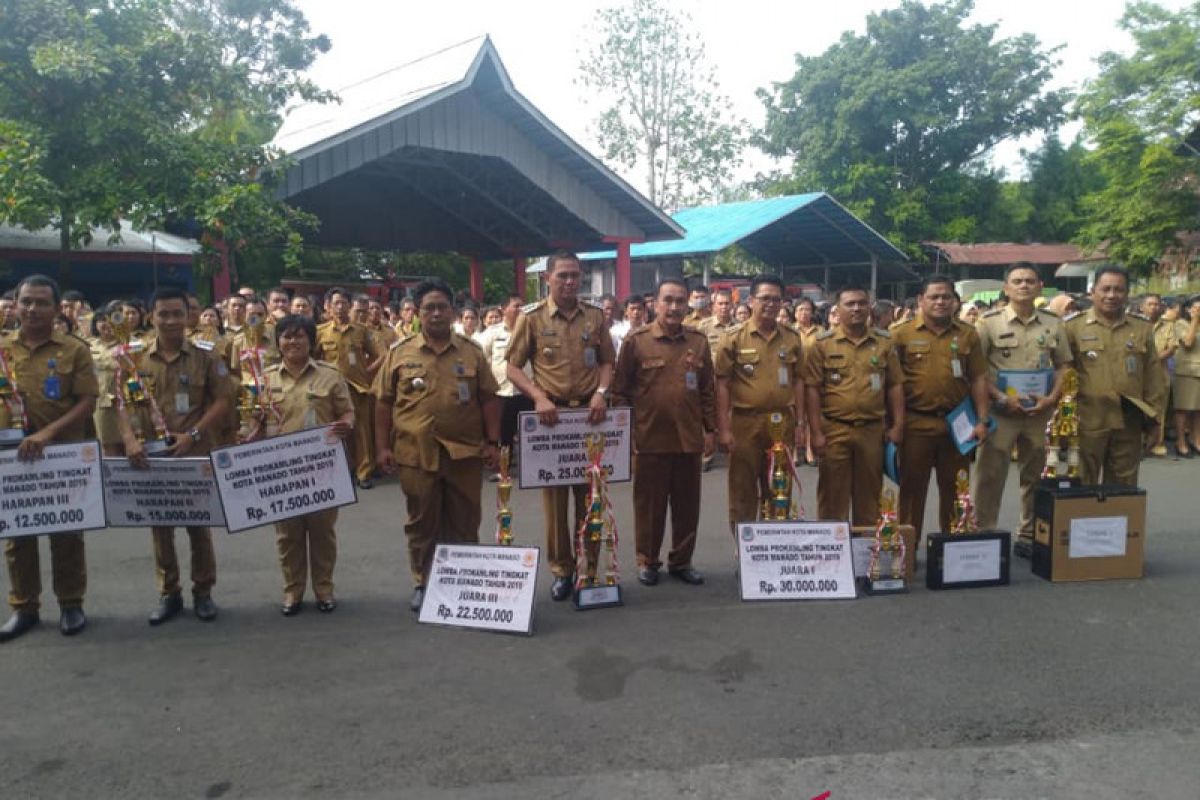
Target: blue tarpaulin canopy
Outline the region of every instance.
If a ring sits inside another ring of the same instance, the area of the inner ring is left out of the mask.
[[[672,217],[686,232],[683,239],[633,244],[630,258],[635,261],[666,260],[709,256],[735,244],[768,265],[790,274],[800,271],[815,277],[826,268],[849,269],[862,275],[861,269],[876,262],[880,279],[910,280],[916,277],[905,265],[908,256],[823,191],[803,194],[683,209]],[[582,254],[583,260],[612,260],[617,256],[614,250]]]

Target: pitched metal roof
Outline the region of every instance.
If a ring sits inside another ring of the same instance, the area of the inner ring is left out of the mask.
[[[129,222],[121,221],[119,241],[109,242],[110,231],[96,227],[91,232],[91,241],[72,249],[72,252],[99,253],[110,253],[180,255],[190,256],[200,251],[201,245],[192,239],[163,232],[147,231],[135,231]],[[58,252],[60,248],[60,235],[58,231],[49,227],[31,231],[15,226],[0,224],[0,250],[37,251]]]
[[[873,257],[885,262],[906,262],[906,255],[824,192],[811,193],[683,209],[674,215],[675,221],[687,231],[681,240],[633,244],[630,258],[637,260],[676,258],[710,255],[736,244],[773,267],[816,266],[869,263]],[[583,254],[584,260],[615,259],[615,250]]]
[[[987,243],[969,244],[949,242],[922,242],[922,246],[931,251],[931,258],[949,263],[988,266],[1004,266],[1023,261],[1035,264],[1055,265],[1071,262],[1105,260],[1106,256],[1101,252],[1086,254],[1077,245],[1066,243]]]
[[[284,172],[275,196],[313,212],[323,220],[316,242],[399,249],[455,250],[487,257],[516,252],[543,252],[556,246],[597,247],[608,237],[654,240],[683,236],[681,227],[557,127],[515,89],[492,42],[487,37],[464,41],[341,90],[341,104],[301,106],[291,112],[273,142],[295,161]]]

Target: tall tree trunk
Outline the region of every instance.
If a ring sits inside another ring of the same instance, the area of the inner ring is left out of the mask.
[[[61,214],[58,282],[60,290],[64,291],[70,288],[71,275],[70,254],[70,225],[68,215],[64,210]]]

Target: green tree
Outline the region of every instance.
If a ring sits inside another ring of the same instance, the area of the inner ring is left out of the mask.
[[[643,173],[648,199],[670,212],[718,195],[740,162],[744,136],[743,123],[732,118],[729,100],[721,95],[713,68],[705,62],[704,46],[685,15],[676,15],[657,0],[629,0],[627,4],[599,10],[594,17],[599,37],[581,58],[578,83],[597,94],[597,101],[608,105],[596,121],[596,135],[607,159]]]
[[[759,93],[768,115],[758,143],[769,154],[793,158],[792,171],[768,187],[772,193],[825,189],[899,245],[915,252],[918,241],[939,235],[972,236],[982,228],[980,218],[961,209],[997,193],[1000,176],[984,165],[985,158],[1000,141],[1056,126],[1063,118],[1067,92],[1044,90],[1058,61],[1031,34],[997,39],[995,25],[966,24],[974,2],[959,0],[927,5],[906,0],[898,8],[868,15],[865,33],[845,32],[838,42],[816,57],[797,56],[794,77]]]
[[[1131,55],[1108,52],[1100,57],[1100,76],[1086,86],[1077,105],[1088,135],[1096,144],[1090,160],[1105,178],[1105,185],[1085,197],[1086,222],[1077,239],[1089,248],[1103,246],[1109,256],[1140,272],[1147,272],[1166,254],[1183,246],[1178,234],[1200,228],[1200,157],[1180,145],[1200,124],[1200,2],[1173,12],[1151,3],[1139,2],[1128,5],[1119,25],[1132,36],[1136,48]]]
[[[329,44],[325,37],[311,35],[304,17],[286,0],[125,0],[97,3],[74,0],[0,0],[0,216],[0,220],[30,228],[53,226],[62,234],[62,275],[66,279],[67,251],[90,237],[92,228],[105,228],[115,237],[122,217],[140,228],[157,228],[173,222],[196,221],[207,233],[206,244],[220,237],[236,248],[260,238],[288,242],[290,256],[297,254],[300,228],[315,221],[273,200],[263,172],[276,156],[267,146],[288,98],[329,99],[301,74]]]
[[[1065,148],[1057,136],[1050,135],[1038,150],[1024,154],[1029,177],[1024,186],[1028,207],[1026,238],[1031,241],[1048,242],[1064,242],[1074,240],[1086,220],[1083,198],[1104,188],[1104,179],[1083,143],[1078,138]]]

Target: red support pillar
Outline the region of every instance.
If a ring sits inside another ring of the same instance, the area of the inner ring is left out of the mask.
[[[471,256],[470,263],[470,294],[476,303],[482,303],[484,294],[483,279],[483,268],[482,263],[477,256]]]
[[[630,239],[623,239],[617,242],[617,248],[615,284],[615,293],[618,298],[623,300],[629,297],[632,291],[631,261],[630,246]]]
[[[527,261],[526,257],[518,255],[514,255],[513,260],[513,293],[520,296],[523,300],[526,298],[527,284]]]

